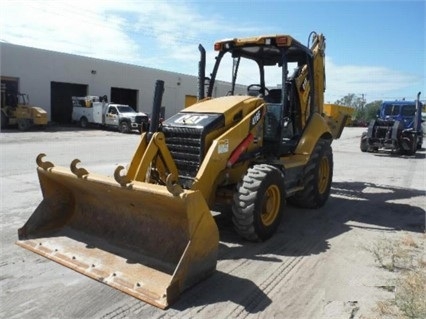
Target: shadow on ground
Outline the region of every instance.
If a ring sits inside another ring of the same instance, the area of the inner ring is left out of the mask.
[[[266,242],[253,243],[242,240],[234,231],[230,217],[225,213],[215,216],[220,232],[220,240],[218,261],[225,260],[238,260],[260,260],[275,263],[282,263],[285,257],[319,254],[329,249],[329,240],[351,230],[354,226],[387,231],[425,232],[425,209],[405,203],[411,198],[425,195],[425,191],[392,187],[360,182],[335,182],[332,186],[332,195],[324,207],[316,210],[301,209],[287,205],[283,220],[276,234]],[[243,307],[246,312],[255,313],[266,309],[271,302],[270,298],[252,281],[226,274],[218,270],[213,276],[197,285],[195,289],[185,292],[172,308],[180,310],[190,307],[222,302],[231,301]],[[256,307],[252,298],[247,298],[247,293],[256,295]],[[204,284],[208,289],[203,288]]]

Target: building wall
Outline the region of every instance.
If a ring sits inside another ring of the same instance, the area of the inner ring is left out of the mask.
[[[19,91],[29,94],[31,104],[41,106],[48,112],[51,121],[51,82],[61,82],[79,84],[84,84],[88,86],[88,95],[110,96],[111,87],[137,90],[137,110],[147,113],[151,113],[155,85],[156,80],[163,80],[165,84],[165,90],[162,104],[166,109],[165,114],[166,118],[176,113],[185,106],[185,95],[197,96],[197,77],[193,76],[127,64],[38,49],[4,43],[0,43],[0,73],[2,77],[10,77],[19,78]],[[217,82],[217,87],[214,91],[216,96],[225,95],[231,85],[224,82]]]

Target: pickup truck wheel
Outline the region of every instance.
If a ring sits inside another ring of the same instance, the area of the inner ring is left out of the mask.
[[[130,127],[128,123],[129,122],[124,121],[119,124],[119,131],[122,133],[126,133],[130,132]]]
[[[271,165],[261,164],[249,169],[247,173],[237,187],[237,191],[234,196],[232,209],[233,213],[233,220],[234,228],[241,237],[251,241],[259,241],[268,239],[274,234],[280,223],[285,200],[284,187],[284,175],[280,170]]]
[[[89,123],[88,124],[88,120],[87,118],[83,116],[80,120],[79,123],[80,127],[85,128],[87,128]]]
[[[304,169],[303,184],[303,190],[297,192],[292,196],[288,198],[289,203],[302,208],[318,208],[324,205],[329,196],[332,181],[333,169],[333,156],[331,146],[329,141],[322,139],[320,139],[315,147],[307,164]]]

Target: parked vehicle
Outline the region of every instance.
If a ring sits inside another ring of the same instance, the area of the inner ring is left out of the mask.
[[[149,118],[147,114],[141,112],[137,112],[127,105],[111,103],[108,103],[106,96],[102,97],[96,96],[87,96],[85,97],[72,97],[73,104],[72,119],[73,121],[78,123],[81,127],[85,128],[92,124],[116,129],[123,133],[127,133],[133,130],[137,130],[140,132],[147,131],[149,124]]]
[[[17,126],[18,130],[25,131],[35,126],[43,128],[47,127],[48,121],[47,113],[43,108],[36,106],[30,104],[28,94],[24,93],[7,91],[5,84],[1,84],[1,109],[0,113],[1,121],[1,128],[4,129],[10,126]]]
[[[360,148],[362,152],[374,152],[382,149],[386,149],[399,154],[414,155],[418,149],[422,148],[423,137],[422,120],[421,116],[422,104],[420,101],[420,91],[415,101],[385,101],[382,103],[378,113],[377,119],[371,121],[366,132],[362,133],[360,144]]]

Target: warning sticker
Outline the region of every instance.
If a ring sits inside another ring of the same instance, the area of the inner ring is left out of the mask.
[[[218,143],[218,154],[220,154],[227,153],[229,150],[229,140],[227,139],[225,140],[220,140]]]

